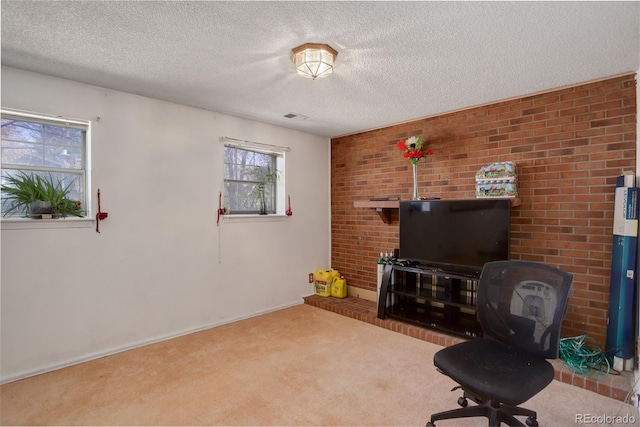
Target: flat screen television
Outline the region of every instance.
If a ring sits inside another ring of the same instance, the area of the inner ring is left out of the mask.
[[[509,259],[510,219],[510,201],[506,199],[472,199],[468,200],[444,200],[404,201],[400,202],[399,217],[399,258],[420,264],[471,275],[479,275],[485,262]]]

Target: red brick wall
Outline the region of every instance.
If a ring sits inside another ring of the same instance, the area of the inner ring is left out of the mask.
[[[566,336],[588,333],[600,347],[605,347],[612,241],[612,225],[615,179],[624,170],[634,170],[636,162],[636,82],[634,74],[529,96],[333,139],[331,165],[332,266],[344,274],[349,285],[376,291],[376,263],[380,252],[398,247],[398,212],[394,210],[391,223],[385,225],[373,209],[354,208],[354,201],[386,196],[410,199],[412,190],[412,176],[409,162],[395,146],[397,140],[423,135],[426,146],[434,150],[435,155],[421,160],[418,169],[420,196],[437,196],[444,199],[475,198],[475,172],[484,166],[497,161],[515,161],[518,167],[520,206],[512,209],[511,242],[511,259],[537,261],[561,268],[575,275],[574,290],[563,331]]]

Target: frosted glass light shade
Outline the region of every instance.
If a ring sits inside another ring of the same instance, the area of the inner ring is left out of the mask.
[[[335,59],[338,53],[332,48],[325,44],[320,44],[308,43],[292,49],[292,60],[294,63],[298,74],[304,77],[314,79],[318,77],[323,77],[333,73],[333,68]]]

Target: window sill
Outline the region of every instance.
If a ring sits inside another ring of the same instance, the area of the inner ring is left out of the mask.
[[[271,214],[267,215],[251,214],[228,214],[220,217],[221,222],[242,223],[251,222],[278,222],[286,220],[288,216],[281,214]]]
[[[89,228],[94,227],[95,219],[91,217],[75,218],[77,217],[70,218],[48,219],[13,218],[0,218],[0,228],[3,230],[32,229],[47,229],[70,228]]]

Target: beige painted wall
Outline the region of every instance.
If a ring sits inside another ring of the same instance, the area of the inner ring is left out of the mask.
[[[249,120],[3,67],[2,72],[2,107],[92,121],[92,191],[101,190],[103,211],[110,213],[108,219],[100,223],[100,235],[90,221],[85,228],[14,229],[3,220],[1,246],[1,382],[5,382],[58,367],[303,302],[301,297],[314,293],[307,274],[330,264],[329,139]],[[285,182],[293,204],[293,216],[226,221],[216,226],[217,195],[222,188],[222,136],[289,147]]]

